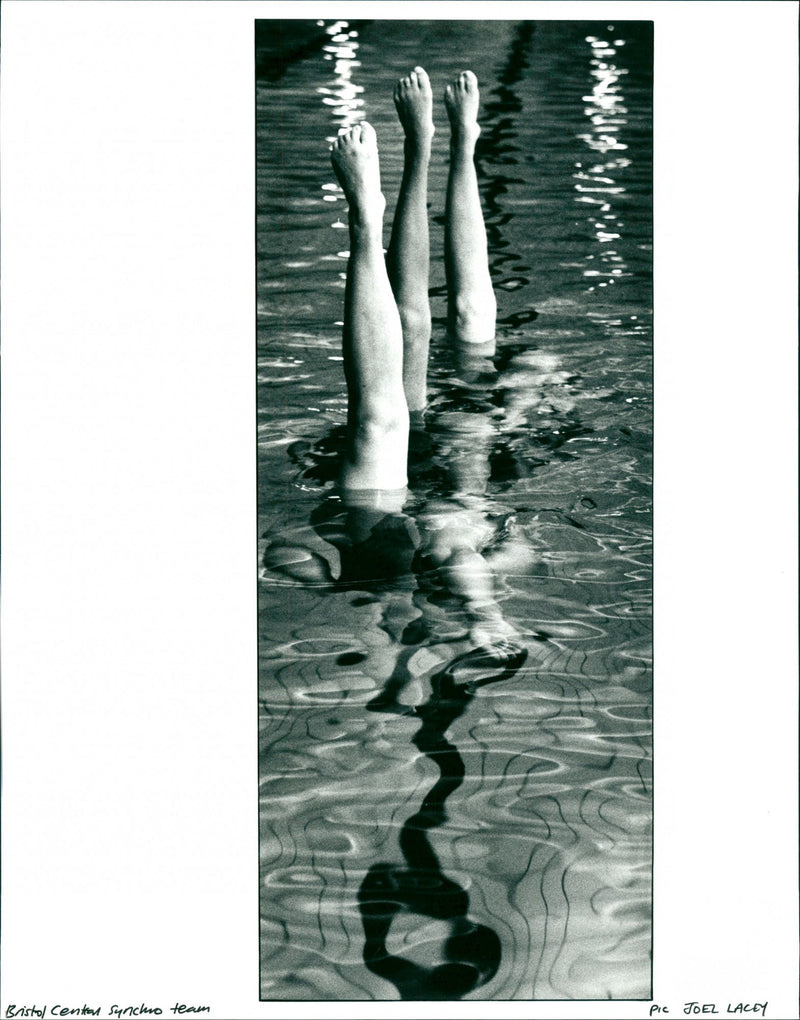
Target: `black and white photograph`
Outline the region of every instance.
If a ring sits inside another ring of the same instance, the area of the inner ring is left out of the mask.
[[[297,0],[4,0],[0,6],[0,164],[2,871],[0,1014],[4,1017],[207,1017],[219,1020],[638,1020],[692,1016],[798,1018],[797,178],[799,4],[791,0],[540,0],[329,4]]]
[[[652,778],[652,22],[531,21],[336,22],[257,22],[257,201],[260,719],[261,988],[264,999],[645,999],[650,998]]]

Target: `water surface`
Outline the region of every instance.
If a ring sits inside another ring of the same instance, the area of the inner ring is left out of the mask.
[[[651,890],[651,463],[652,441],[651,232],[651,40],[649,26],[635,23],[449,22],[261,23],[257,104],[257,217],[259,534],[261,995],[265,999],[495,999],[646,998],[650,996]],[[428,419],[414,441],[409,502],[369,538],[360,575],[341,580],[328,538],[345,535],[347,512],[334,488],[346,411],[340,347],[347,242],[346,205],[331,173],[327,148],[340,127],[368,118],[378,133],[389,222],[402,170],[402,140],[391,98],[394,81],[422,62],[434,83],[436,128],[430,179],[433,337]],[[442,86],[466,65],[478,73],[482,95],[479,173],[498,308],[498,354],[489,372],[467,373],[455,364],[444,334],[443,209],[448,159]],[[496,605],[525,655],[506,665],[464,663],[475,622],[463,604],[413,552],[413,533],[453,517],[464,527],[487,528],[487,550],[526,550],[502,569]],[[263,564],[275,540],[316,548],[330,570],[302,581]],[[456,461],[476,477],[474,499],[457,502],[449,479]],[[409,542],[408,568],[398,574],[389,561]]]

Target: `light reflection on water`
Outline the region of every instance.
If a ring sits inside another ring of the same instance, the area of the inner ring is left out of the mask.
[[[260,788],[262,997],[267,999],[516,998],[642,998],[650,995],[650,377],[649,40],[641,27],[557,23],[374,23],[356,27],[342,21],[322,25],[320,45],[258,90],[258,253]],[[403,160],[390,90],[417,61],[426,65],[436,91],[463,66],[473,66],[482,82],[482,132],[478,161],[500,327],[496,364],[470,370],[454,362],[443,339],[444,303],[441,232],[447,140],[440,101],[430,187],[434,332],[428,426],[412,453],[412,493],[403,515],[369,537],[370,569],[341,580],[348,557],[346,511],[333,491],[347,407],[341,378],[342,245],[331,241],[332,212],[344,228],[347,210],[328,166],[328,144],[340,129],[367,117],[377,128],[390,213]],[[492,611],[470,608],[419,557],[395,578],[385,564],[413,531],[423,537],[448,526],[483,534],[500,576]],[[503,668],[463,658],[476,628],[497,627],[502,619],[526,654]],[[298,544],[317,557],[294,562]]]
[[[617,184],[614,174],[632,164],[628,158],[612,155],[629,148],[622,140],[627,123],[622,84],[628,70],[610,61],[617,56],[617,49],[625,45],[624,40],[616,39],[613,44],[593,36],[587,36],[586,41],[592,47],[591,76],[595,81],[591,94],[583,97],[586,106],[584,111],[591,124],[590,132],[578,135],[594,151],[606,158],[604,162],[593,163],[585,169],[583,163],[576,164],[578,172],[573,175],[576,180],[577,201],[592,206],[593,224],[596,238],[603,247],[597,255],[593,254],[586,256],[593,264],[584,270],[584,277],[597,278],[589,289],[611,286],[618,282],[617,278],[626,275],[626,264],[616,248],[607,247],[610,242],[620,240],[622,224],[614,210],[612,197],[625,195],[625,187]]]
[[[316,91],[322,96],[322,103],[330,109],[336,131],[325,139],[331,144],[340,132],[352,126],[365,118],[363,96],[364,88],[353,81],[353,72],[362,65],[356,58],[358,49],[358,31],[350,28],[346,21],[339,21],[327,27],[326,32],[331,38],[331,42],[323,47],[324,60],[334,61],[334,76],[330,85],[318,87]],[[332,203],[344,201],[344,194],[337,182],[322,184],[324,201]],[[346,212],[331,225],[338,229],[346,229]],[[347,252],[338,252],[339,258],[347,258]]]

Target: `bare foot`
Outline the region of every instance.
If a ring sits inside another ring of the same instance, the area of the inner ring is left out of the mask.
[[[446,86],[444,98],[451,127],[451,135],[454,142],[474,143],[480,133],[477,117],[480,99],[477,78],[472,71],[461,72],[451,85]]]
[[[398,81],[394,91],[394,100],[397,112],[408,142],[416,148],[423,148],[429,145],[435,130],[432,117],[432,93],[427,72],[417,65],[411,73]]]
[[[331,147],[331,158],[334,170],[350,206],[351,215],[358,224],[381,223],[385,205],[385,199],[381,191],[378,152],[376,134],[371,125],[365,121],[352,127],[340,135]]]

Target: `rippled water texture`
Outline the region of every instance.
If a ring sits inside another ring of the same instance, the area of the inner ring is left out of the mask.
[[[260,22],[257,35],[257,348],[259,491],[261,995],[265,999],[544,999],[647,998],[651,990],[651,126],[652,44],[649,24],[449,22]],[[368,118],[377,130],[390,220],[402,170],[402,141],[391,97],[394,81],[421,62],[434,82],[436,125],[430,181],[433,335],[428,416],[412,443],[411,495],[405,510],[380,521],[345,509],[334,489],[346,410],[340,347],[347,246],[346,205],[330,170],[328,147],[340,127]],[[454,367],[444,333],[443,215],[448,133],[441,96],[444,84],[466,66],[478,73],[482,96],[479,174],[498,309],[498,355],[488,371],[469,375]],[[498,575],[496,599],[485,625],[511,634],[506,661],[476,653],[476,615],[418,552],[420,537],[444,528],[473,529]],[[474,498],[455,498],[452,471],[475,478]]]

